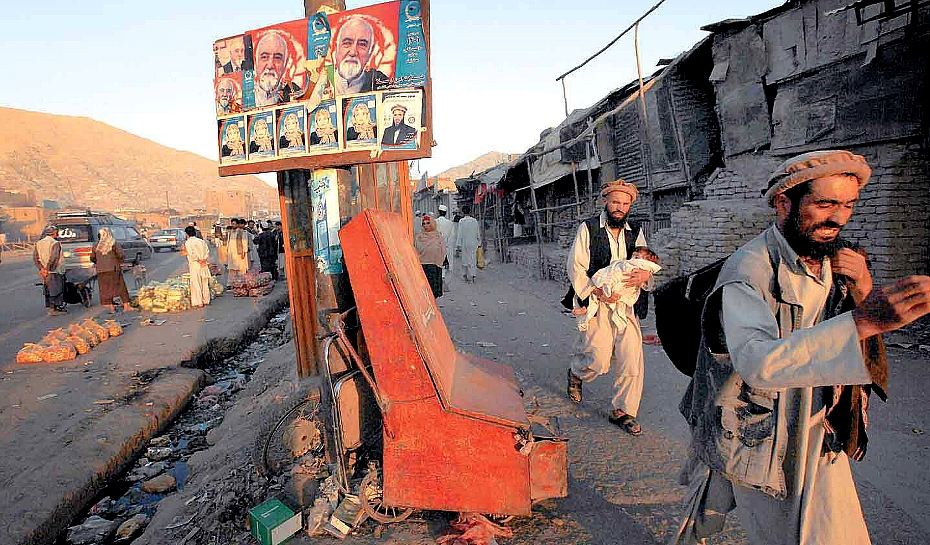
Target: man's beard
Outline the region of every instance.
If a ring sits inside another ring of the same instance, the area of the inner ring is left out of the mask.
[[[362,66],[359,61],[350,57],[346,57],[340,64],[338,68],[339,75],[348,81],[350,81],[358,77],[362,72]]]
[[[821,259],[835,255],[838,250],[846,245],[838,235],[833,240],[822,242],[817,241],[812,238],[817,229],[824,227],[842,229],[843,226],[829,220],[818,223],[803,231],[800,224],[800,215],[796,207],[793,207],[786,220],[783,228],[785,239],[793,249],[797,252],[799,256],[814,259]]]
[[[620,217],[616,218],[605,208],[606,215],[607,221],[607,225],[614,228],[623,227],[626,221],[628,214],[624,214]]]
[[[272,69],[268,68],[263,71],[259,79],[259,88],[266,93],[271,94],[277,91],[281,80],[277,73]]]
[[[224,96],[220,98],[219,103],[222,108],[225,112],[229,110],[230,103],[230,99],[229,98]]]

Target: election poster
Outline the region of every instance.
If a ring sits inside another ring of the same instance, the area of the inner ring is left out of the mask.
[[[314,109],[308,112],[309,132],[309,153],[325,153],[334,152],[340,150],[339,119],[336,100],[327,100],[322,102]]]
[[[279,108],[276,112],[276,125],[278,129],[278,155],[282,157],[300,155],[307,153],[306,126],[306,108],[302,105],[287,107]]]
[[[307,38],[308,19],[301,19],[248,31],[251,43],[252,62],[254,69],[252,76],[252,88],[255,108],[261,108],[302,99],[311,86],[311,78],[307,71]]]
[[[274,117],[274,111],[265,111],[248,115],[248,134],[249,136],[247,157],[250,162],[271,159],[275,158]]]
[[[414,150],[418,148],[422,123],[422,93],[418,90],[412,91],[385,92],[381,94],[380,106],[378,110],[381,117],[379,125],[379,141],[383,150],[394,149],[401,149]]]
[[[324,274],[341,274],[344,270],[342,249],[338,233],[341,226],[340,217],[338,188],[336,171],[331,169],[314,171],[310,182],[312,207],[314,212],[314,254],[318,270]]]
[[[243,112],[242,105],[242,72],[234,72],[216,77],[214,92],[215,92],[216,112],[217,116],[226,116]]]
[[[345,143],[346,149],[376,149],[378,142],[377,138],[378,132],[377,99],[375,94],[366,94],[344,98],[342,103]]]
[[[240,163],[246,161],[245,130],[245,121],[243,116],[232,117],[218,120],[218,140],[220,151],[220,164],[226,164]]]

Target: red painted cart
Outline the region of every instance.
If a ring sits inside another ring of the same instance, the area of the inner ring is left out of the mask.
[[[358,403],[343,403],[341,399],[357,400],[358,388],[349,386],[360,373],[370,385],[383,417],[380,480],[378,484],[380,521],[401,520],[413,509],[421,509],[508,515],[529,515],[533,501],[567,495],[567,441],[558,437],[534,436],[512,367],[456,351],[426,280],[402,218],[394,213],[365,210],[340,230],[340,239],[365,342],[360,357],[352,346],[339,319],[332,320],[330,345],[334,342],[357,363],[355,371],[330,376],[335,405],[339,454],[350,452],[362,435],[356,428]]]

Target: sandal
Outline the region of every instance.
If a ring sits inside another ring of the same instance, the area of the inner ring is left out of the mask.
[[[637,436],[641,434],[642,430],[641,426],[631,414],[621,413],[615,410],[608,418],[609,422],[618,426],[628,433],[633,436]]]
[[[569,368],[568,373],[567,394],[571,401],[577,404],[581,403],[583,398],[582,391],[582,380],[573,374],[573,372]]]

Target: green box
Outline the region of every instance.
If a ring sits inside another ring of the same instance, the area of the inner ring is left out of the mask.
[[[295,513],[278,499],[271,499],[249,510],[249,517],[251,533],[262,545],[279,545],[301,529],[301,517],[299,513]]]

